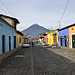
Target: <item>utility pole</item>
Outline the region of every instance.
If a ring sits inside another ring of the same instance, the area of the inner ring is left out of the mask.
[[[52,27],[51,25],[51,29],[52,31]]]

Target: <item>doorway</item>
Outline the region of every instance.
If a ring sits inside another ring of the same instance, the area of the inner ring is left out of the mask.
[[[2,35],[2,53],[6,52],[5,51],[5,35]]]
[[[62,45],[63,35],[62,37],[61,35],[61,47]]]
[[[16,48],[16,36],[14,36],[14,48]]]
[[[53,35],[53,44],[57,44],[57,34],[55,32]]]
[[[67,36],[64,36],[65,42],[65,47],[67,47]]]
[[[11,50],[11,36],[9,36],[9,50]]]
[[[72,35],[72,48],[75,48],[75,35]]]

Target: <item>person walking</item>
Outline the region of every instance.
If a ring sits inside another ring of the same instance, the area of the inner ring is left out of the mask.
[[[32,41],[32,48],[34,45],[34,41]]]

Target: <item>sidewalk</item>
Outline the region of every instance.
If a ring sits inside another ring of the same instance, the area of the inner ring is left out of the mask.
[[[1,62],[6,58],[10,56],[17,51],[23,47],[19,47],[14,49],[13,49],[7,52],[5,52],[5,53],[0,55],[0,62]]]
[[[74,49],[70,48],[63,47],[59,48],[51,48],[48,46],[42,46],[45,48],[51,51],[56,53],[57,54],[62,56],[72,61],[73,62],[75,62],[75,49],[73,48]]]
[[[75,51],[75,48],[73,48],[63,47],[61,46],[62,49],[65,49]]]
[[[59,48],[67,50],[70,50],[75,52],[75,48],[71,48],[59,46]],[[44,47],[52,48],[52,46],[50,45],[48,45]]]

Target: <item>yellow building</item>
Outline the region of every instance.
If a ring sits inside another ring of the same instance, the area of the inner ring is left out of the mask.
[[[26,35],[25,34],[22,38],[23,42],[22,40],[23,43],[30,42],[31,42],[31,37],[29,37]]]
[[[22,38],[23,34],[19,31],[17,31],[17,47],[22,46],[23,42]]]
[[[44,41],[44,35],[43,34],[39,34],[39,41],[40,43]]]
[[[46,44],[50,45],[54,44],[58,44],[58,30],[53,30],[49,32],[48,35],[48,43]]]

